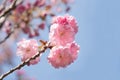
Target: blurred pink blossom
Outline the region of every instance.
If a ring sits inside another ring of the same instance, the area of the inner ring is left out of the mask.
[[[50,0],[50,1],[53,6],[59,3],[59,0]]]
[[[32,6],[32,4],[28,2],[27,4],[26,2],[26,9],[29,10]]]
[[[16,9],[17,12],[19,13],[23,13],[26,9],[27,8],[23,5],[19,5]]]
[[[25,71],[23,70],[18,70],[16,71],[18,76],[24,75],[25,73]]]
[[[62,2],[66,4],[71,3],[75,0],[62,0]]]
[[[46,0],[36,0],[34,4],[34,6],[36,6],[40,7],[44,5],[45,5]]]
[[[5,21],[5,22],[4,26],[2,30],[8,34],[11,32],[11,25],[12,25],[10,21]]]

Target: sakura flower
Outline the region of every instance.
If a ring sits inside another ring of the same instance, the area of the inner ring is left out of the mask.
[[[56,68],[63,67],[67,67],[65,66],[69,65],[77,59],[78,53],[80,48],[78,44],[77,46],[77,42],[76,44],[74,40],[75,39],[75,35],[78,31],[78,28],[77,23],[74,17],[67,15],[63,16],[59,16],[54,18],[52,24],[50,28],[49,39],[50,44],[54,47],[50,50],[50,53],[48,57],[48,62],[53,66]]]
[[[74,59],[75,61],[78,55],[79,50],[79,46],[74,42],[73,43],[69,43],[65,46],[56,46],[52,48],[48,57],[48,61],[53,67],[58,68],[63,67],[63,68],[68,66],[69,65],[73,62],[74,62]],[[74,49],[71,49],[72,48]]]
[[[53,24],[51,27],[49,35],[49,38],[52,45],[66,45],[68,43],[72,42],[74,40],[75,34],[75,33],[71,27],[58,24]]]
[[[76,42],[75,44],[75,40],[74,42],[71,42],[73,43],[66,45],[69,46],[70,50],[71,51],[73,60],[77,59],[78,53],[80,49],[80,47]]]
[[[30,58],[38,52],[38,46],[37,41],[33,39],[29,40],[26,40],[25,39],[21,40],[21,41],[17,43],[17,55],[21,56],[21,60],[24,61]],[[41,60],[40,59],[38,56],[35,60],[29,61],[31,62],[27,65],[33,64],[32,65],[37,63]]]
[[[52,23],[53,25],[55,23],[63,25],[68,25],[73,28],[74,32],[77,33],[78,32],[78,28],[76,19],[74,17],[67,14],[64,16],[58,16],[53,18]]]
[[[63,46],[67,44],[68,43],[70,43],[74,41],[75,35],[78,31],[78,27],[75,19],[74,18],[74,17],[67,15],[63,16],[59,16],[53,19],[53,20],[52,24],[50,28],[49,39],[52,45],[63,45]]]

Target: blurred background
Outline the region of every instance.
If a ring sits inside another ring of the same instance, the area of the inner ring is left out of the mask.
[[[32,77],[36,80],[120,80],[120,0],[75,0],[74,3],[71,3],[71,9],[69,13],[69,14],[74,16],[77,20],[79,26],[79,30],[76,36],[76,41],[80,46],[80,50],[78,58],[74,63],[70,65],[66,68],[55,69],[55,68],[48,64],[48,62],[46,58],[49,52],[49,50],[47,50],[45,54],[41,57],[41,62],[40,60],[39,64],[31,66],[26,66],[22,68],[28,76]],[[44,40],[48,40],[48,28],[46,27],[41,33],[40,38]],[[12,73],[12,74],[5,78],[4,80],[16,80],[15,73]],[[15,55],[16,59],[15,57],[14,61],[17,65],[18,64],[21,62],[19,57]],[[9,70],[12,67],[4,66],[5,72]],[[13,50],[16,51],[16,46],[15,47],[14,45]],[[65,15],[61,13],[56,15]]]

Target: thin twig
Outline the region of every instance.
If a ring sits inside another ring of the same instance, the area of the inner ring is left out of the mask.
[[[2,79],[4,78],[15,71],[20,69],[26,65],[28,65],[30,61],[35,59],[41,55],[39,54],[43,54],[41,53],[45,52],[46,49],[50,47],[49,46],[47,43],[46,45],[44,45],[38,53],[30,58],[31,59],[27,59],[27,60],[23,62],[19,65],[16,67],[11,69],[11,70],[0,76],[0,80],[4,80]]]
[[[11,31],[1,42],[0,40],[0,44],[4,43],[12,34],[14,31]]]
[[[7,18],[10,14],[10,13],[4,16],[5,17],[0,18],[0,27],[1,29],[4,24]]]
[[[4,39],[0,41],[0,44],[4,43],[15,31],[16,28],[19,28],[17,27],[18,26],[14,27],[10,33],[8,33],[8,34]]]

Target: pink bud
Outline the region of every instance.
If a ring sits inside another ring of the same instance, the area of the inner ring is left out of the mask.
[[[22,28],[23,32],[27,34],[28,33],[30,33],[30,28],[26,26],[27,27]]]
[[[39,29],[34,29],[35,36],[39,36]]]
[[[19,5],[16,10],[17,10],[18,13],[22,13],[26,10],[25,6],[21,5]]]
[[[35,1],[34,6],[36,6],[40,7],[45,5],[45,1],[47,0],[36,0],[36,3]]]
[[[35,33],[31,32],[29,34],[29,38],[31,38],[35,37]]]
[[[43,30],[45,27],[45,23],[43,21],[38,27]]]

